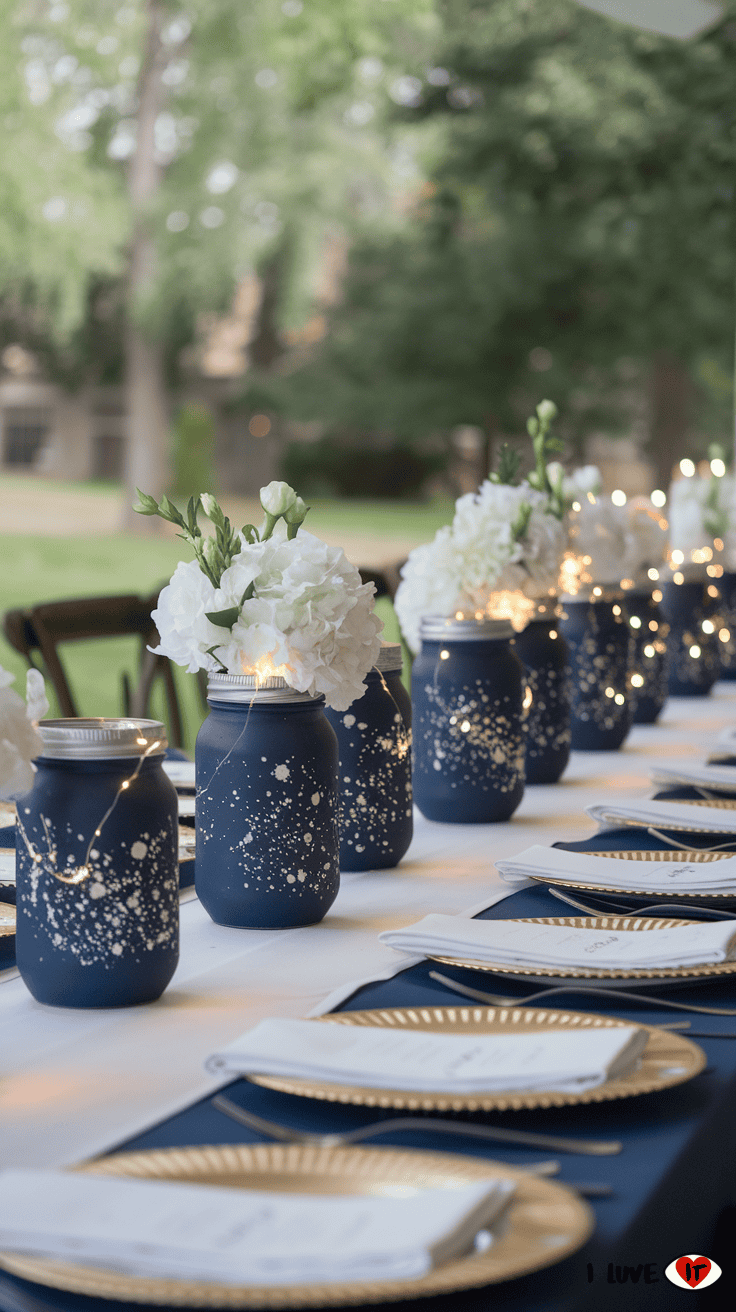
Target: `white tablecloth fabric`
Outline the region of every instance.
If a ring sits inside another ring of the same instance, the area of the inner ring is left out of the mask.
[[[320,926],[273,932],[229,929],[214,925],[196,900],[181,906],[181,961],[171,986],[157,1003],[129,1010],[90,1012],[48,1008],[35,1003],[18,977],[0,984],[0,1159],[4,1166],[58,1167],[101,1152],[212,1091],[218,1082],[204,1071],[203,1061],[266,1015],[296,1017],[328,1011],[364,980],[389,977],[407,964],[377,939],[380,931],[409,924],[429,912],[466,913],[489,905],[510,893],[493,867],[494,858],[516,854],[533,844],[585,838],[596,828],[584,814],[584,806],[609,798],[632,799],[650,793],[649,769],[659,759],[702,759],[725,726],[736,721],[736,686],[720,685],[711,698],[670,701],[660,725],[636,728],[618,753],[577,753],[559,785],[529,787],[514,819],[506,825],[436,825],[417,815],[414,843],[398,870],[345,875],[336,903]]]

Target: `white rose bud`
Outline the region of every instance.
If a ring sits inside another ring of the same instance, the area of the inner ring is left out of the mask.
[[[287,483],[274,480],[265,487],[261,489],[260,496],[261,505],[266,514],[276,518],[283,516],[292,508],[297,500],[297,494]]]
[[[541,422],[552,422],[557,415],[558,411],[555,403],[547,399],[543,399],[536,407],[537,414]]]
[[[284,518],[288,524],[301,524],[305,518],[308,512],[308,508],[301,497],[297,496],[293,504],[284,514]]]
[[[200,499],[203,510],[209,518],[212,514],[213,510],[217,508],[217,502],[212,494],[202,493]]]

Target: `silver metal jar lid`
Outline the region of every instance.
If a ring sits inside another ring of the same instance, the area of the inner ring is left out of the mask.
[[[162,754],[168,745],[165,726],[159,721],[145,719],[100,717],[96,718],[73,718],[41,720],[38,727],[43,744],[42,757],[54,759],[92,760],[118,758],[136,758],[146,754],[153,756]]]
[[[208,697],[219,702],[226,702],[241,704],[287,703],[312,702],[316,700],[311,694],[294,690],[282,676],[268,676],[261,678],[255,675],[233,675],[221,673],[210,673],[208,677]]]
[[[380,672],[386,672],[401,671],[403,664],[403,658],[401,644],[397,643],[383,642],[377,659],[374,668]]]
[[[474,618],[462,619],[439,616],[423,616],[420,625],[420,639],[427,641],[465,642],[513,638],[514,630],[510,620],[494,619],[485,617],[479,620]]]

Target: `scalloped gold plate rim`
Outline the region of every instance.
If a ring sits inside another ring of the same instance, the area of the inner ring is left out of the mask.
[[[211,1285],[193,1281],[135,1277],[104,1269],[1,1253],[0,1266],[13,1274],[44,1285],[88,1296],[180,1307],[226,1308],[295,1308],[375,1304],[448,1293],[516,1278],[559,1262],[581,1247],[593,1230],[594,1218],[590,1208],[565,1187],[500,1163],[459,1155],[373,1147],[322,1148],[310,1145],[262,1144],[192,1147],[115,1155],[75,1168],[87,1174],[161,1180],[321,1194],[395,1194],[397,1189],[456,1188],[476,1180],[496,1176],[512,1180],[517,1188],[495,1231],[495,1242],[483,1252],[474,1252],[435,1268],[419,1280],[342,1282],[271,1287]]]
[[[717,963],[703,963],[691,966],[653,969],[619,970],[589,970],[571,967],[567,968],[544,965],[517,966],[465,958],[428,954],[430,960],[458,967],[496,974],[537,978],[543,977],[604,981],[690,979],[716,978],[736,974],[736,961]],[[519,923],[549,924],[600,930],[633,932],[650,931],[701,923],[683,919],[611,916],[595,917],[520,918]]]
[[[253,1083],[299,1096],[354,1105],[420,1111],[478,1111],[517,1110],[600,1102],[657,1091],[693,1078],[703,1068],[706,1059],[702,1050],[679,1034],[641,1025],[650,1035],[638,1069],[626,1077],[610,1079],[595,1088],[579,1093],[555,1090],[509,1091],[491,1093],[451,1094],[439,1090],[423,1092],[339,1085],[305,1078],[249,1075]],[[601,1015],[527,1007],[493,1007],[477,1006],[395,1009],[333,1013],[314,1022],[398,1028],[431,1032],[506,1033],[520,1026],[527,1032],[558,1029],[614,1027],[632,1023]]]
[[[602,815],[603,821],[607,824],[613,824],[617,827],[625,826],[641,829],[649,829],[654,827],[669,832],[676,832],[704,834],[720,837],[726,840],[731,839],[736,843],[736,829],[732,832],[724,829],[700,827],[693,823],[689,824],[667,820],[647,821],[635,818],[610,815]],[[704,805],[715,806],[719,810],[715,803],[704,801],[702,803],[692,800],[685,804],[692,805]],[[725,855],[733,855],[732,852]]]
[[[734,853],[724,852],[709,852],[702,849],[688,850],[684,849],[644,850],[613,850],[590,852],[589,855],[606,858],[661,862],[711,863],[715,861],[732,857]]]
[[[600,893],[626,899],[637,898],[646,898],[650,903],[659,901],[669,901],[675,898],[679,902],[691,902],[695,905],[700,902],[722,901],[726,903],[736,903],[736,893],[700,892],[687,892],[680,888],[674,888],[669,892],[651,889],[623,889],[619,887],[576,880],[567,880],[555,874],[542,876],[529,874],[529,878],[542,885],[586,892]]]

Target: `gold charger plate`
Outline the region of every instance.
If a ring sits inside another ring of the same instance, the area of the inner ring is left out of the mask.
[[[438,1090],[423,1092],[347,1086],[303,1078],[249,1075],[250,1081],[283,1092],[316,1099],[367,1106],[418,1111],[480,1111],[513,1110],[599,1102],[656,1091],[691,1079],[704,1068],[706,1056],[698,1046],[676,1033],[642,1025],[650,1035],[638,1069],[627,1076],[614,1079],[580,1093],[560,1091],[508,1091],[492,1093],[452,1094]],[[617,1027],[632,1023],[606,1016],[530,1007],[490,1007],[477,1005],[440,1008],[418,1008],[344,1012],[318,1018],[314,1023],[331,1023],[435,1032],[474,1034],[544,1031],[550,1029]]]
[[[566,979],[575,979],[613,984],[627,980],[660,982],[712,979],[736,974],[736,961],[663,968],[643,968],[624,970],[594,970],[577,967],[517,966],[465,958],[428,954],[429,959],[449,965],[501,975],[518,976],[540,981]],[[630,932],[653,931],[703,922],[674,919],[603,915],[596,917],[541,917],[518,919],[518,923],[563,925],[575,928]]]
[[[268,1287],[206,1284],[194,1281],[140,1277],[64,1262],[1,1253],[0,1266],[21,1278],[79,1294],[144,1303],[207,1308],[299,1308],[387,1302],[443,1294],[511,1279],[556,1263],[581,1247],[592,1231],[594,1220],[590,1207],[563,1186],[496,1162],[458,1155],[371,1147],[326,1148],[309,1145],[263,1144],[259,1145],[193,1147],[116,1155],[76,1168],[87,1174],[130,1177],[276,1191],[321,1194],[403,1195],[430,1188],[456,1189],[477,1180],[496,1176],[515,1181],[516,1189],[510,1204],[493,1228],[494,1242],[482,1252],[474,1251],[434,1269],[418,1280],[362,1281]]]
[[[645,899],[649,902],[676,900],[696,903],[713,901],[736,902],[736,894],[712,892],[687,892],[678,887],[669,892],[654,890],[650,888],[626,889],[609,885],[565,879],[557,874],[540,876],[530,874],[529,878],[540,884],[585,892],[603,893],[626,899]],[[598,851],[586,853],[590,856],[648,862],[670,862],[694,864],[706,863],[732,857],[735,853],[711,852],[696,849],[692,851],[666,849],[660,851],[648,850]]]

